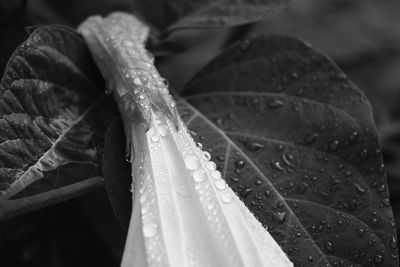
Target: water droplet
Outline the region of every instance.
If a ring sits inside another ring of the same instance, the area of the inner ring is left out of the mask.
[[[233,177],[232,176],[231,181],[235,183],[239,182],[239,179],[237,177]]]
[[[378,222],[377,218],[376,217],[372,217],[370,218],[370,222],[372,225],[376,225]]]
[[[248,197],[253,190],[252,188],[247,188],[245,189],[240,192],[240,196],[244,198]]]
[[[159,138],[158,135],[153,135],[151,138],[152,142],[156,143],[159,142]]]
[[[334,251],[334,247],[332,243],[330,241],[326,241],[325,244],[325,248],[328,252],[332,253]]]
[[[358,193],[360,194],[364,194],[366,191],[366,189],[361,186],[360,185],[355,183],[356,184],[354,184],[356,188]]]
[[[289,154],[283,154],[281,158],[282,158],[282,160],[287,166],[292,167],[293,167],[292,164],[293,156]]]
[[[200,167],[200,163],[198,158],[196,156],[192,155],[189,155],[184,158],[184,162],[186,166],[189,170],[194,170],[199,168]]]
[[[378,167],[378,173],[380,174],[384,174],[385,172],[385,168],[383,163],[381,163]]]
[[[355,131],[349,134],[349,141],[351,142],[355,142],[357,139],[359,135],[360,134],[356,131]]]
[[[273,101],[268,103],[268,107],[273,109],[281,107],[285,105],[285,103],[283,101],[279,100],[275,100]]]
[[[161,136],[166,137],[168,134],[168,127],[164,125],[160,125],[158,128],[158,130]]]
[[[337,140],[333,140],[329,145],[329,149],[332,151],[336,151],[339,147],[340,142]]]
[[[226,188],[226,184],[224,180],[222,179],[218,179],[220,180],[215,181],[214,186],[215,184],[215,187],[219,190],[224,190]]]
[[[141,78],[136,77],[133,79],[133,83],[138,86],[141,86],[142,84],[141,80],[139,79]]]
[[[374,257],[374,260],[376,264],[380,264],[383,263],[384,259],[382,255],[378,254]]]
[[[198,169],[193,172],[193,180],[197,182],[202,182],[206,179],[206,175],[204,171],[200,169]]]
[[[390,202],[389,198],[386,198],[382,200],[382,205],[386,207],[390,207]]]
[[[362,159],[366,159],[368,156],[368,150],[365,148],[363,148],[359,153],[360,158]]]
[[[271,164],[270,162],[271,167],[275,169],[276,170],[280,171],[284,171],[284,169],[281,165],[279,161],[275,161],[271,160]]]
[[[216,170],[212,170],[214,171],[210,171],[212,172],[210,173],[212,178],[218,180],[222,178],[222,176],[220,172]]]
[[[393,236],[390,241],[390,247],[393,249],[397,249],[397,242],[396,237]]]
[[[196,145],[199,149],[202,149],[203,147],[203,145],[199,142],[197,142]]]
[[[212,209],[216,206],[215,205],[214,201],[209,201],[211,202],[207,203],[207,209],[211,210]]]
[[[211,159],[211,154],[209,152],[205,151],[202,153],[204,159],[208,161]]]
[[[248,150],[253,152],[257,151],[262,148],[264,148],[264,145],[261,144],[256,142],[246,142],[244,145],[244,147]]]
[[[319,136],[319,134],[317,133],[312,133],[310,134],[305,137],[305,141],[304,141],[306,145],[310,145],[314,143],[315,143],[315,142]]]
[[[245,165],[245,161],[241,160],[238,160],[234,162],[234,166],[239,169],[242,169]]]
[[[286,217],[286,212],[276,212],[275,215],[277,219],[279,222],[279,223],[283,223],[285,221]]]
[[[143,226],[143,233],[146,238],[150,238],[155,236],[157,233],[157,225],[155,223],[151,223],[151,222],[149,223],[145,223]]]
[[[213,171],[211,170],[216,170],[216,164],[214,162],[210,161],[206,163],[206,165],[207,169]]]
[[[228,191],[223,193],[222,193],[221,197],[221,201],[224,203],[231,203],[233,198],[231,193]]]
[[[258,179],[253,183],[258,186],[262,184],[262,181]]]
[[[346,170],[348,171],[344,171],[346,172],[344,173],[346,177],[348,177],[352,176],[353,173],[349,170]]]

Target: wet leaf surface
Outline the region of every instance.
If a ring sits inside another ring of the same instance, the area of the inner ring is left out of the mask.
[[[253,22],[261,20],[274,14],[287,7],[293,0],[263,0],[259,1],[243,0],[238,1],[222,0],[213,1],[211,0],[187,1],[167,0],[136,0],[131,2],[133,3],[133,10],[139,10],[142,15],[151,23],[157,27],[162,29],[166,28],[173,30],[180,28],[203,28],[229,26],[239,25]]]
[[[353,264],[361,266],[398,266],[395,226],[389,200],[384,167],[370,105],[365,97],[331,61],[302,42],[288,37],[270,36],[242,42],[229,49],[206,66],[189,84],[184,92],[184,99],[180,104],[182,115],[198,141],[204,145],[218,162],[226,180],[274,237],[297,266],[345,266]]]
[[[112,112],[104,103],[103,82],[92,61],[83,39],[72,30],[59,26],[47,26],[36,29],[31,35],[14,53],[8,63],[0,85],[0,194],[0,215],[5,217],[68,198],[101,184],[100,156],[104,141],[104,133]]]

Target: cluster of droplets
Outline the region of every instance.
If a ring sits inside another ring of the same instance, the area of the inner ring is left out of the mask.
[[[156,107],[166,113],[171,115],[175,113],[175,102],[168,92],[168,82],[160,76],[154,65],[154,57],[146,50],[145,45],[149,30],[147,26],[134,17],[119,12],[104,19],[97,17],[92,18],[88,24],[90,28],[90,34],[86,28],[80,28],[80,30],[86,38],[90,39],[91,32],[96,32],[96,38],[100,41],[102,48],[108,52],[108,56],[94,54],[98,57],[97,61],[111,62],[114,64],[99,64],[110,68],[101,70],[107,80],[109,93],[113,92],[118,103],[124,114],[131,114],[137,110],[141,113],[144,119],[149,123],[151,120],[151,107]]]
[[[189,173],[191,178],[194,182],[194,188],[198,196],[209,224],[212,229],[216,229],[217,236],[214,237],[219,240],[223,252],[235,250],[234,241],[230,235],[230,231],[226,224],[227,223],[220,205],[228,205],[232,203],[234,195],[222,177],[222,174],[217,169],[216,163],[212,161],[210,153],[202,150],[202,145],[198,142],[196,146],[185,125],[181,124],[179,130],[172,132],[173,137],[176,141],[179,151],[183,157],[184,163]],[[237,254],[228,252],[225,256],[230,265],[235,266],[238,261]],[[173,125],[169,122],[170,129]]]

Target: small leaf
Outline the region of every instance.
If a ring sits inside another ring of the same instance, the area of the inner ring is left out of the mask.
[[[180,111],[190,129],[194,131],[196,137],[219,163],[219,168],[226,180],[260,221],[265,225],[296,266],[333,266],[354,264],[361,266],[398,266],[398,257],[395,228],[378,140],[370,105],[365,97],[331,61],[302,42],[290,37],[270,36],[243,42],[234,46],[208,64],[189,84],[184,92],[185,100],[180,100]]]
[[[263,0],[259,1],[245,0],[236,1],[226,0],[219,0],[215,1],[205,0],[192,1],[162,0],[154,0],[150,1],[144,0],[133,0],[134,10],[139,10],[142,15],[151,23],[157,27],[162,29],[168,27],[169,30],[174,30],[180,28],[203,28],[227,26],[234,26],[258,21],[266,18],[276,13],[289,5],[292,0]]]
[[[94,65],[83,39],[71,29],[59,26],[38,27],[30,36],[14,53],[8,63],[0,87],[0,216],[5,217],[67,198],[101,184],[101,163],[100,156],[104,141],[103,135],[112,114],[110,109],[104,103],[103,81]]]
[[[131,164],[125,159],[126,147],[125,141],[126,139],[123,128],[122,121],[118,120],[112,122],[106,132],[105,137],[105,145],[103,157],[103,162],[105,162],[102,167],[107,193],[115,214],[124,229],[128,230],[131,215],[132,203],[132,195],[129,189],[132,183],[131,172]]]

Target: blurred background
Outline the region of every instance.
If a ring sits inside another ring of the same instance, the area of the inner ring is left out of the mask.
[[[315,48],[330,56],[368,97],[373,106],[375,120],[381,141],[392,203],[397,225],[400,226],[400,50],[400,1],[396,0],[377,1],[371,0],[298,0],[290,9],[259,23],[228,29],[198,30],[179,30],[167,36],[164,44],[150,43],[157,56],[157,66],[176,91],[182,91],[185,83],[205,64],[227,46],[237,40],[261,34],[279,34],[295,36],[308,42]],[[125,231],[120,226],[113,213],[104,190],[99,189],[84,196],[37,211],[0,222],[0,266],[118,266],[124,247]],[[114,0],[60,0],[56,1],[44,0],[0,0],[0,70],[2,74],[7,61],[14,49],[28,37],[24,27],[43,24],[64,24],[75,27],[90,14],[106,14],[113,10],[131,10],[130,1]]]

